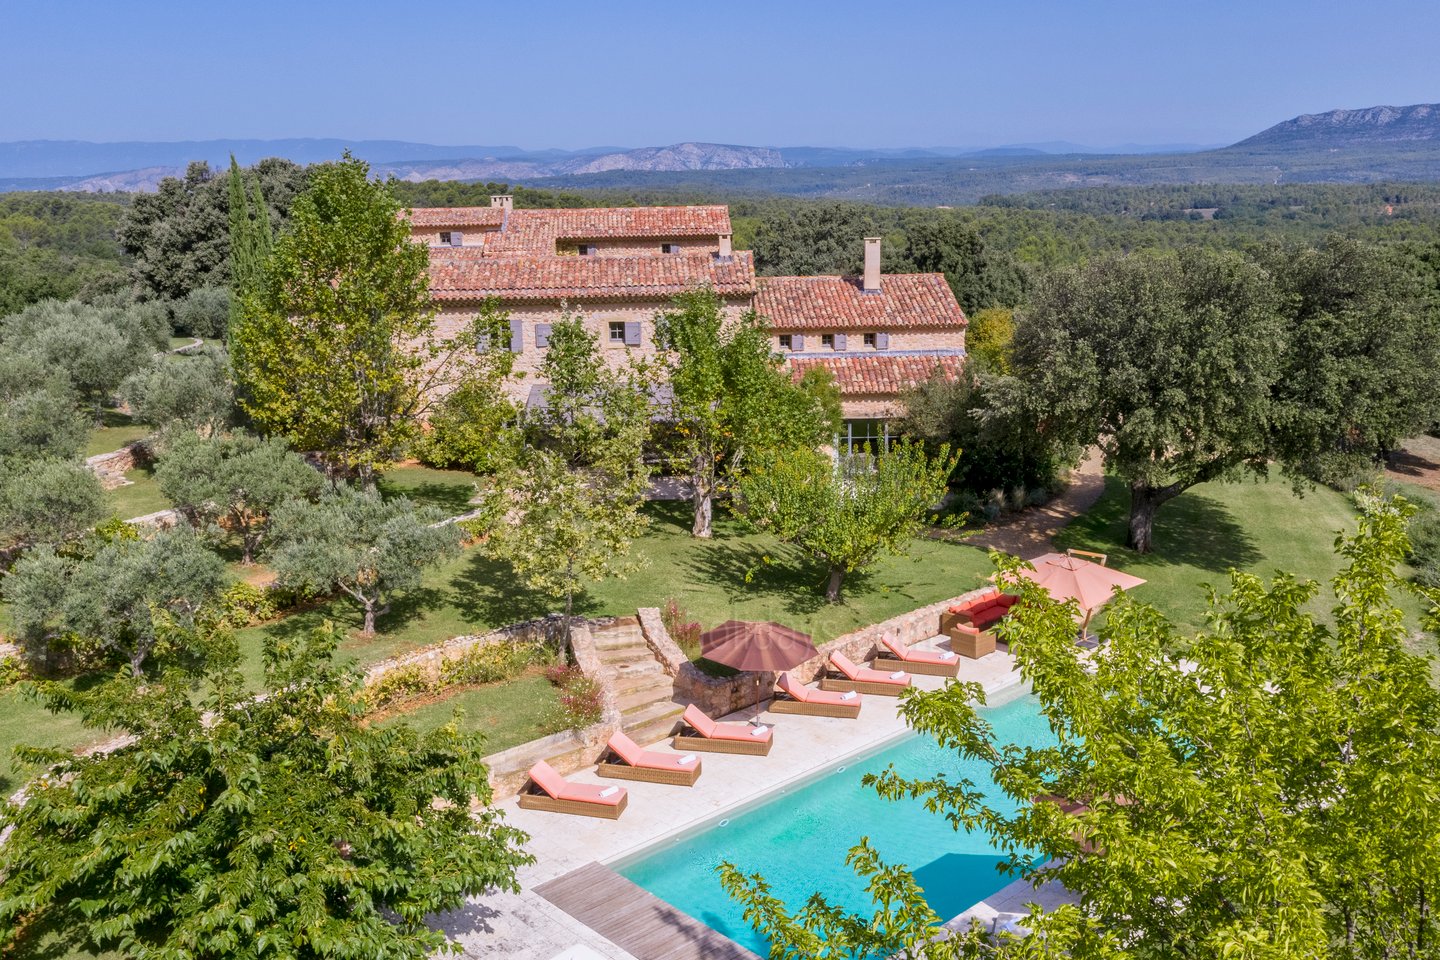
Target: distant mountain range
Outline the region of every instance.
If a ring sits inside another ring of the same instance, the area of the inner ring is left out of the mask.
[[[162,178],[182,173],[189,161],[204,160],[217,167],[227,165],[232,152],[243,165],[274,155],[305,164],[336,158],[347,148],[378,171],[406,180],[506,181],[576,187],[674,186],[695,189],[749,190],[913,203],[969,202],[982,192],[1007,192],[1110,183],[1260,182],[1302,180],[1440,179],[1440,104],[1346,110],[1295,117],[1230,146],[1216,149],[1193,144],[1133,145],[1101,149],[1057,140],[982,148],[945,147],[881,149],[806,147],[764,147],[693,142],[645,148],[598,147],[581,150],[529,150],[515,146],[442,146],[404,141],[318,139],[95,143],[76,141],[32,141],[0,143],[0,191],[26,189],[101,191],[152,191]]]

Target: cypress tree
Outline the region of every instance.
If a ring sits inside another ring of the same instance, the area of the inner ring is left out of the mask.
[[[267,205],[257,178],[252,191],[246,189],[243,173],[232,153],[228,185],[231,274],[231,292],[230,323],[232,333],[240,317],[242,296],[256,289],[262,279],[273,240],[273,230]]]

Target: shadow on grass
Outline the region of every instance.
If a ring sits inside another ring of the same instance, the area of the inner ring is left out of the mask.
[[[468,623],[496,627],[538,618],[563,609],[564,601],[525,585],[506,562],[488,556],[478,549],[473,551],[462,570],[452,577],[450,603]],[[599,612],[600,604],[588,594],[582,593],[574,597],[573,612],[575,616],[589,616]]]
[[[448,517],[465,513],[472,509],[471,499],[476,495],[473,485],[453,484],[430,481],[414,483],[394,483],[382,478],[376,484],[382,495],[387,498],[406,497],[418,506],[438,509]]]
[[[1186,565],[1221,574],[1233,567],[1244,568],[1263,560],[1253,537],[1246,531],[1241,518],[1237,518],[1224,503],[1191,489],[1165,504],[1156,513],[1154,532],[1154,551],[1142,558],[1149,565]],[[1097,505],[1056,536],[1056,547],[1090,549],[1110,554],[1112,566],[1123,566],[1141,559],[1140,555],[1124,546],[1128,534],[1129,490],[1124,482],[1114,477],[1106,477],[1104,493]]]

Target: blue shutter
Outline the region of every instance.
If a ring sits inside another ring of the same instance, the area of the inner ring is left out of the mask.
[[[450,245],[456,247],[463,246],[463,232],[451,232],[450,234]]]
[[[626,322],[624,329],[624,341],[626,346],[641,346],[641,322]]]
[[[805,344],[805,338],[803,334],[796,334],[792,336],[792,349],[797,352],[803,351]]]
[[[834,337],[834,349],[839,352],[843,352],[846,351],[847,341],[846,335],[842,333],[837,333]]]
[[[552,328],[552,324],[536,324],[534,327],[534,335],[535,345],[538,350],[548,346],[548,339],[551,333]]]
[[[510,351],[517,354],[523,351],[523,322],[519,320],[513,319],[510,322],[510,329],[511,333],[510,342]]]
[[[876,334],[876,350],[885,350],[889,349],[889,338],[888,333],[881,332]]]

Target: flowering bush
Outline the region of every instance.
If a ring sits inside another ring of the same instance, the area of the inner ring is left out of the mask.
[[[555,665],[546,670],[546,678],[561,690],[559,704],[547,714],[544,720],[544,728],[551,733],[567,730],[578,730],[598,722],[604,713],[601,687],[577,667],[566,665]]]

